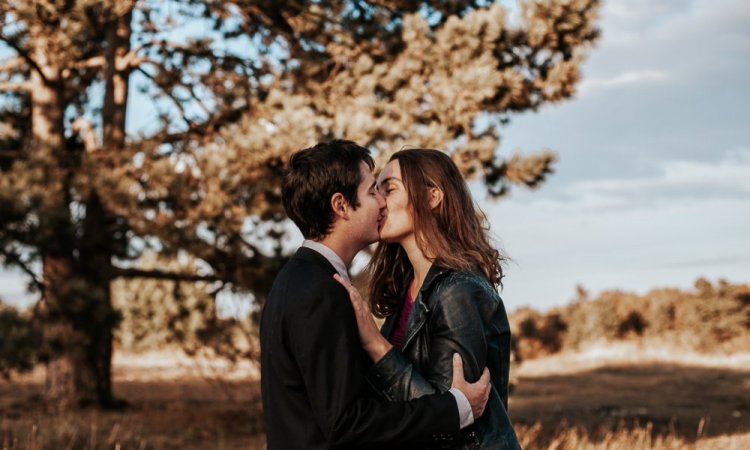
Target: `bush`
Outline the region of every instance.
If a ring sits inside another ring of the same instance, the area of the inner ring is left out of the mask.
[[[630,332],[634,333],[638,335],[643,335],[644,330],[646,329],[647,323],[641,314],[633,310],[626,318],[621,321],[618,327],[617,335],[621,338],[627,336]]]
[[[41,330],[32,318],[30,313],[22,313],[15,309],[0,302],[0,375],[7,380],[13,371],[22,372],[31,370],[38,359],[42,340]]]
[[[750,286],[730,283],[720,279],[715,285],[703,277],[694,282],[695,291],[684,291],[676,289],[655,289],[642,296],[621,291],[605,291],[592,300],[579,285],[575,301],[567,306],[555,309],[545,314],[526,308],[510,313],[510,319],[512,324],[517,360],[529,359],[564,350],[575,350],[588,343],[641,338],[657,338],[688,350],[732,352],[750,337]]]

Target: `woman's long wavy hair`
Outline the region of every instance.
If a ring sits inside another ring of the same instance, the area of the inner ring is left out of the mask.
[[[413,219],[417,244],[427,258],[439,266],[461,271],[480,270],[494,286],[502,286],[504,256],[490,244],[489,229],[486,216],[474,203],[466,183],[454,162],[443,151],[428,149],[408,149],[395,152],[389,161],[397,160],[400,166],[402,181],[406,191]],[[393,315],[403,301],[400,295],[410,280],[406,279],[412,267],[406,253],[398,243],[387,244],[380,242],[367,268],[370,280],[370,298],[373,314],[381,318]],[[430,209],[429,194],[431,188],[439,188],[443,193],[442,202],[434,209]]]

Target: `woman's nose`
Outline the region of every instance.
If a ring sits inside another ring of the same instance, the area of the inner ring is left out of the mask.
[[[381,208],[385,208],[386,206],[386,201],[383,195],[378,191],[376,191],[376,198],[378,202],[379,207]]]

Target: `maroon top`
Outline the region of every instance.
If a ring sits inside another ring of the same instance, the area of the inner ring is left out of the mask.
[[[391,344],[400,349],[402,348],[405,333],[411,311],[414,303],[410,294],[409,289],[407,289],[404,301],[404,304],[402,308],[395,328],[390,340]]]

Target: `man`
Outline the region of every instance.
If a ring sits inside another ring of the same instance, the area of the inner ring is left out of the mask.
[[[489,394],[487,371],[475,385],[464,381],[461,362],[454,363],[453,388],[445,393],[428,396],[409,402],[382,402],[370,396],[365,380],[365,372],[370,364],[361,347],[354,314],[347,292],[332,276],[337,273],[348,280],[348,266],[359,251],[378,239],[378,225],[383,218],[385,203],[377,190],[372,172],[374,164],[368,150],[352,142],[339,140],[320,144],[292,155],[282,185],[282,197],[285,209],[307,240],[277,276],[263,311],[261,322],[261,385],[268,449],[326,449],[335,447],[390,446],[420,442],[443,444],[451,438],[451,434],[472,423],[475,415],[480,417]]]

